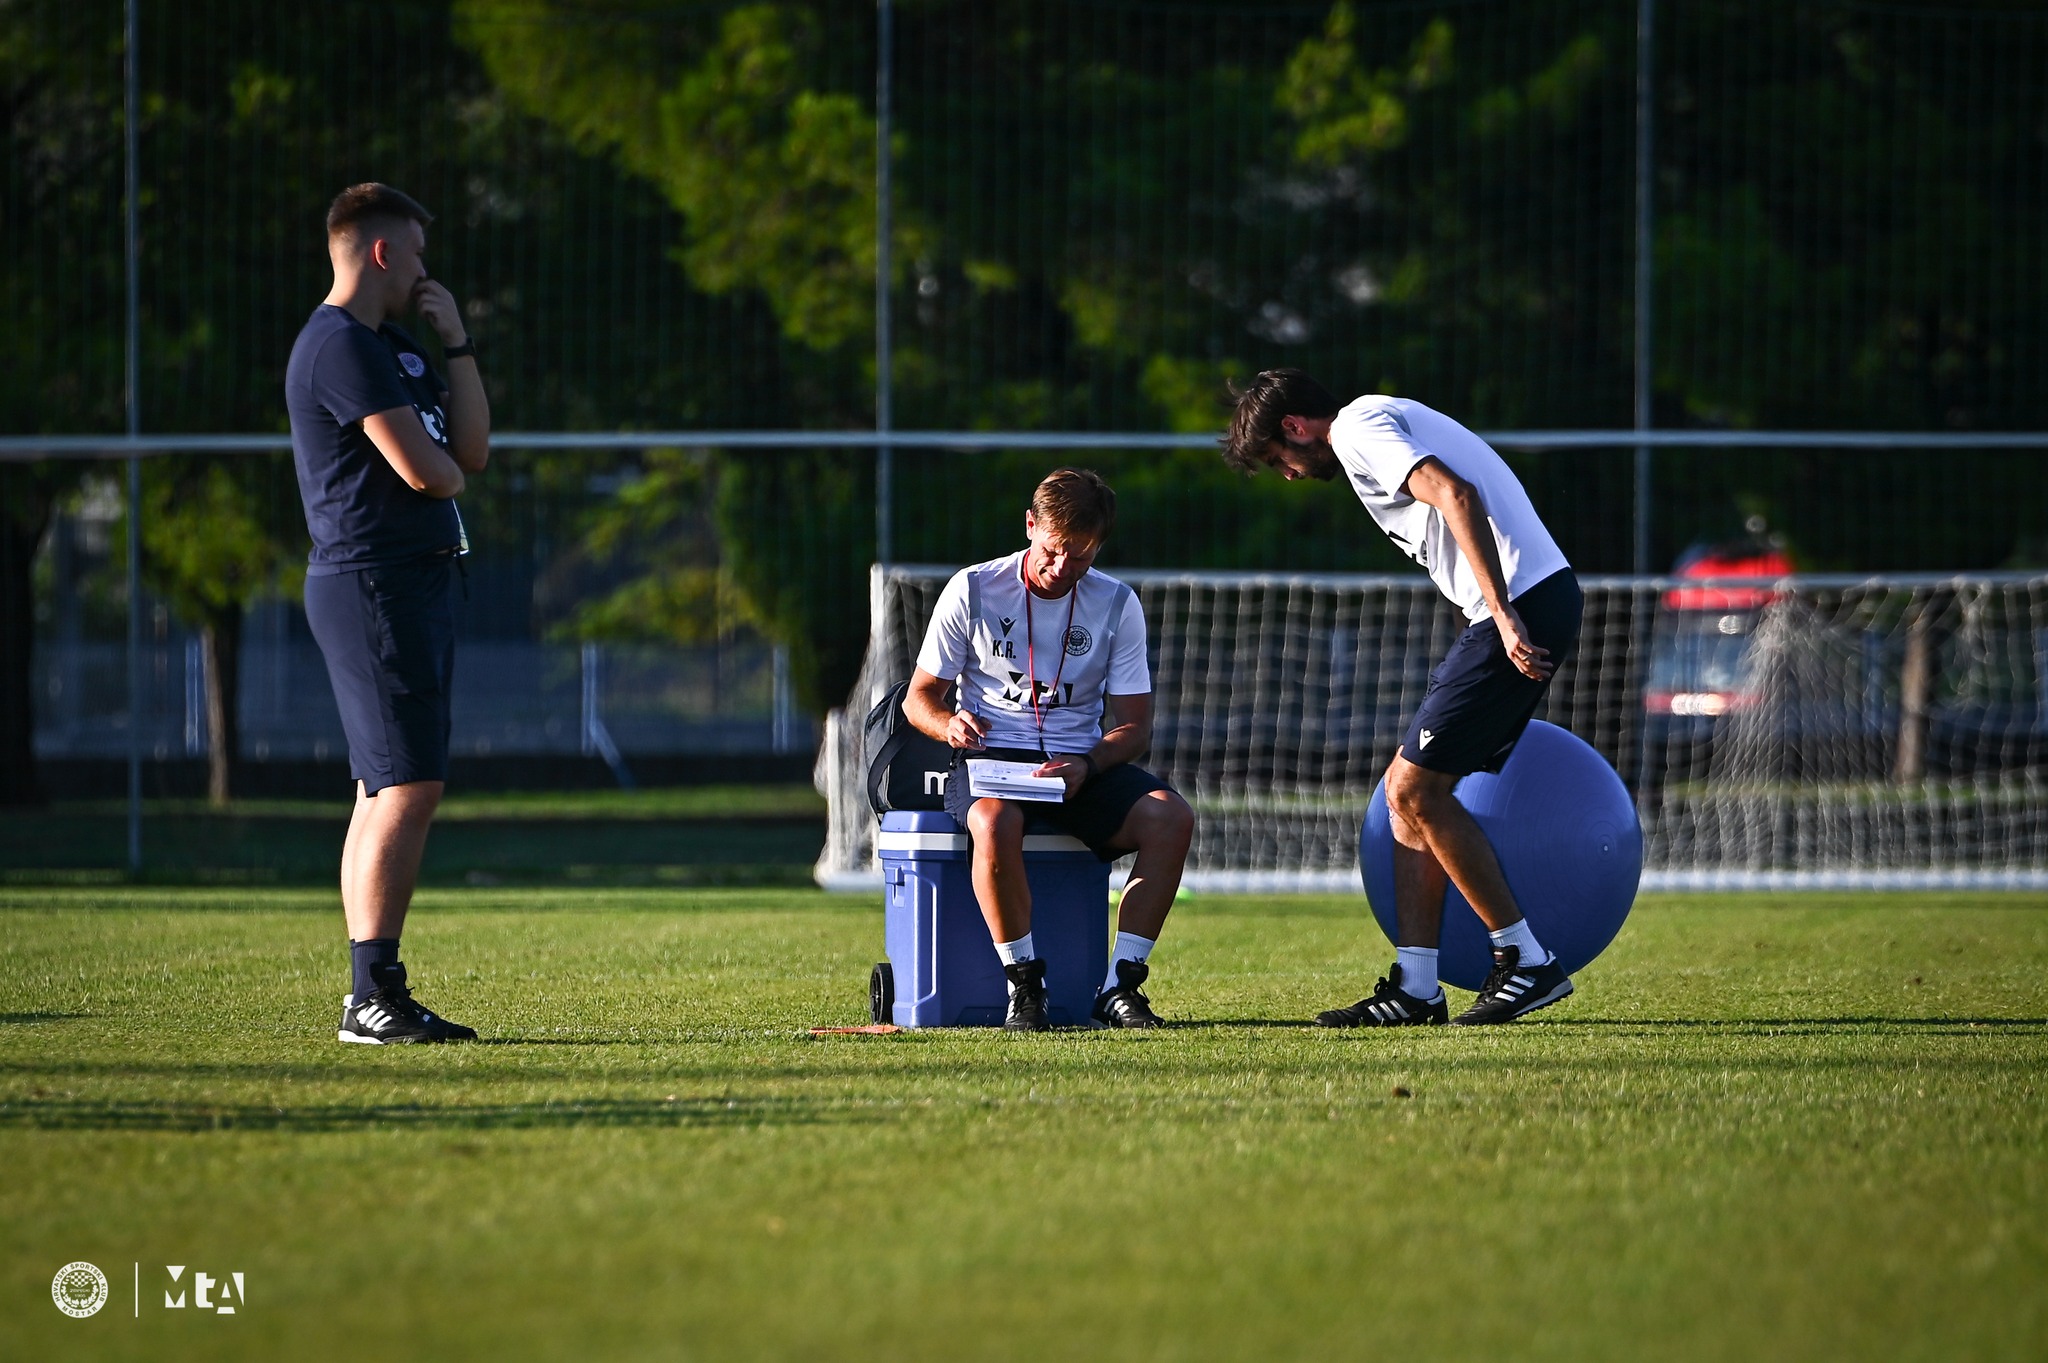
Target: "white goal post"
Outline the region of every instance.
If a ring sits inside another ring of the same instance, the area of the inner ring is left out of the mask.
[[[1645,888],[2048,888],[2048,573],[1980,573],[1951,575],[1804,575],[1775,579],[1588,577],[1580,650],[1558,674],[1539,716],[1581,735],[1614,764],[1635,796],[1645,829]],[[1197,892],[1356,890],[1359,820],[1436,663],[1463,623],[1424,576],[1116,571],[1138,591],[1147,616],[1156,700],[1154,746],[1146,763],[1188,797],[1199,818],[1187,883]],[[817,779],[830,804],[830,833],[816,876],[828,889],[874,888],[876,819],[862,793],[861,717],[891,684],[906,677],[949,567],[900,564],[871,570],[873,630],[864,669],[846,708],[828,719]]]

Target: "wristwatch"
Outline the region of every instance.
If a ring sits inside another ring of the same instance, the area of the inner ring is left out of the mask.
[[[461,344],[457,346],[444,348],[444,358],[449,359],[464,357],[474,357],[476,353],[476,347],[473,338],[466,335]]]

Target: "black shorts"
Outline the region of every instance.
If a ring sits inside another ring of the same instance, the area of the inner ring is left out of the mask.
[[[349,747],[351,774],[370,796],[387,786],[423,781],[443,781],[447,778],[454,646],[451,557],[444,555],[306,579],[305,604],[308,622],[324,656]]]
[[[1063,802],[1014,801],[1027,814],[1029,831],[1038,832],[1040,827],[1080,839],[1101,861],[1111,861],[1135,849],[1113,849],[1108,846],[1138,801],[1154,791],[1172,789],[1155,775],[1131,764],[1113,766],[1086,781],[1076,795]],[[1044,755],[1034,750],[992,748],[974,751],[955,750],[944,794],[944,809],[964,830],[968,828],[968,811],[976,801],[970,793],[964,761],[971,756],[1019,762],[1044,762]]]
[[[1514,667],[1501,644],[1497,626],[1490,616],[1468,626],[1431,675],[1428,690],[1405,735],[1400,754],[1416,765],[1439,773],[1463,775],[1478,771],[1497,773],[1506,762],[1550,684],[1529,678]],[[1535,584],[1512,602],[1534,644],[1550,651],[1548,662],[1561,667],[1576,647],[1584,600],[1574,572],[1565,568]]]

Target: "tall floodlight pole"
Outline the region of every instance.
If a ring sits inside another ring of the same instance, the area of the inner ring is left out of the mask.
[[[140,435],[139,382],[139,320],[138,137],[137,0],[126,0],[124,46],[124,191],[126,282],[125,378],[127,431],[131,438]],[[130,454],[127,471],[126,583],[127,587],[128,781],[127,848],[129,870],[140,871],[142,863],[141,826],[141,727],[142,671],[139,567],[140,563],[141,471],[140,457]]]
[[[876,378],[875,415],[877,433],[885,438],[893,428],[891,309],[890,305],[892,213],[891,208],[891,91],[893,75],[893,17],[891,0],[878,0],[876,107],[876,237],[875,334]],[[878,444],[876,454],[876,559],[885,565],[893,558],[893,516],[892,512],[893,450],[887,442]]]
[[[1638,0],[1638,34],[1636,83],[1635,250],[1634,311],[1634,382],[1633,427],[1639,431],[1651,430],[1653,239],[1653,174],[1654,0]],[[1643,444],[1634,450],[1633,572],[1642,576],[1651,572],[1652,450]]]

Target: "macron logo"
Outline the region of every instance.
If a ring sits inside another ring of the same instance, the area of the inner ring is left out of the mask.
[[[1419,747],[1426,748],[1436,735],[1433,731],[1425,728],[1419,731],[1420,741]]]

